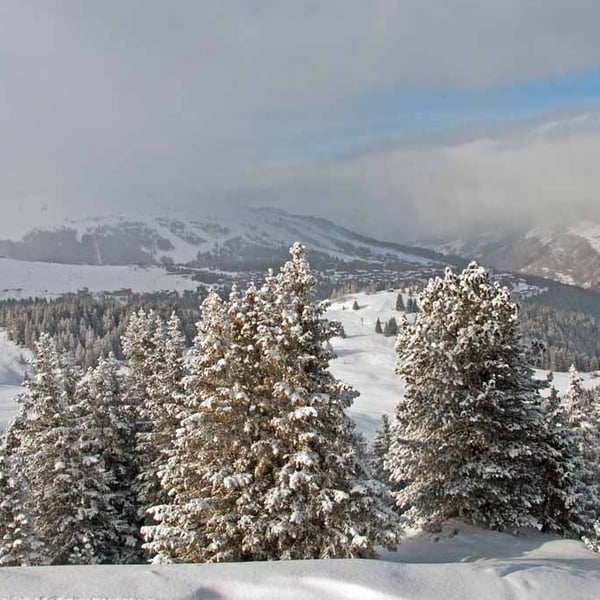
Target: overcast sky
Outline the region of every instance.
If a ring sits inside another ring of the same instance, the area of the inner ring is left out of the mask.
[[[146,211],[172,205],[190,209],[240,203],[270,205],[332,218],[363,232],[396,240],[532,218],[552,219],[600,213],[598,156],[600,151],[600,3],[596,0],[355,0],[217,0],[0,0],[0,198],[3,220],[31,218],[31,206],[45,206],[50,213],[87,214]]]

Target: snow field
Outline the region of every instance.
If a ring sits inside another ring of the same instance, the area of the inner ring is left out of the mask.
[[[580,542],[534,533],[520,537],[484,531],[455,522],[447,528],[459,528],[459,533],[451,537],[443,534],[436,543],[425,535],[412,534],[395,553],[382,553],[382,560],[351,560],[262,562],[222,564],[6,568],[0,569],[0,600],[43,598],[65,599],[122,598],[150,599],[241,600],[441,600],[598,600],[600,589],[600,556],[586,550]]]
[[[0,299],[18,299],[32,297],[40,297],[51,298],[86,288],[92,293],[106,291],[111,292],[123,289],[129,289],[136,293],[153,292],[168,290],[175,290],[181,293],[186,290],[196,290],[199,284],[179,274],[169,274],[165,269],[158,267],[74,265],[20,261],[0,257]]]
[[[8,423],[17,411],[17,405],[15,399],[18,394],[22,391],[21,385],[30,356],[30,352],[26,349],[20,348],[15,344],[7,339],[6,332],[0,330],[0,431],[5,430]]]

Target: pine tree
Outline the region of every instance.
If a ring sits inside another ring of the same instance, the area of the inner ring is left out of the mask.
[[[595,520],[600,512],[600,468],[598,460],[600,455],[600,422],[592,394],[583,389],[582,380],[574,366],[572,364],[569,371],[570,379],[570,385],[564,399],[564,404],[567,412],[570,425],[577,435],[578,447],[582,462],[582,472],[581,477],[586,487],[586,491],[581,515],[586,533],[591,532]]]
[[[137,446],[138,454],[145,458],[141,461],[138,482],[140,510],[148,525],[152,521],[146,511],[152,507],[165,504],[168,498],[160,482],[161,475],[165,469],[167,460],[174,443],[176,431],[180,424],[180,412],[184,401],[183,379],[185,374],[184,365],[185,342],[181,330],[181,323],[174,312],[166,325],[156,327],[153,344],[156,357],[153,361],[156,366],[147,383],[147,394],[140,410],[143,419],[148,425],[144,432],[140,433]]]
[[[380,334],[384,333],[383,332],[383,331],[380,319],[378,318],[377,318],[375,326],[375,333]]]
[[[139,524],[135,493],[132,484],[136,474],[135,430],[137,414],[136,407],[129,404],[124,383],[119,372],[119,365],[114,356],[110,354],[108,358],[101,359],[95,369],[90,369],[78,387],[78,405],[81,447],[91,460],[97,460],[105,479],[104,504],[98,507],[98,527],[108,543],[102,551],[103,561],[117,564],[135,562],[140,558]]]
[[[392,430],[393,439],[386,465],[393,483],[407,486],[394,493],[399,507],[410,509],[407,516],[413,521],[435,526],[452,517],[496,529],[503,529],[537,524],[530,508],[541,502],[541,486],[537,470],[549,451],[541,438],[541,419],[538,387],[527,364],[518,329],[518,308],[511,300],[507,289],[491,283],[487,273],[474,262],[458,276],[448,268],[444,277],[432,280],[421,296],[421,310],[412,326],[405,321],[397,344],[398,358],[397,372],[406,380],[406,394],[399,401]]]
[[[328,368],[333,356],[326,346],[334,331],[323,315],[327,304],[314,301],[315,281],[310,271],[305,249],[298,243],[290,250],[292,258],[282,269],[275,285],[281,311],[275,315],[275,340],[263,339],[263,346],[268,356],[277,358],[266,367],[272,378],[271,389],[277,407],[271,439],[275,439],[276,456],[285,458],[282,467],[276,470],[275,486],[266,494],[270,520],[267,530],[271,543],[276,543],[278,556],[288,558],[373,556],[373,545],[389,545],[394,516],[385,504],[383,485],[371,479],[365,465],[364,446],[351,421],[344,412],[358,394],[352,388],[333,377]]]
[[[25,501],[25,495],[22,478],[20,474],[20,456],[18,452],[20,419],[18,415],[10,423],[6,435],[0,437],[0,566],[31,566],[40,564],[44,561],[42,545],[32,525]]]
[[[579,537],[590,529],[590,523],[583,518],[587,496],[587,488],[583,480],[585,473],[585,465],[580,451],[581,433],[570,426],[567,412],[560,402],[556,389],[552,387],[550,396],[543,404],[544,416],[545,438],[549,451],[540,471],[541,476],[543,500],[538,509],[538,516],[543,531],[557,533],[566,536]]]
[[[47,562],[54,564],[105,562],[108,558],[107,552],[113,540],[104,527],[104,520],[110,510],[108,502],[109,492],[106,473],[100,460],[81,443],[76,392],[78,372],[60,356],[53,341],[44,333],[37,344],[34,362],[35,376],[28,382],[28,393],[23,399],[23,427],[20,435],[23,471],[29,491],[28,498],[35,528],[39,533],[45,549]]]
[[[389,474],[385,466],[385,460],[389,452],[392,439],[390,419],[387,414],[383,414],[381,420],[381,425],[377,430],[373,439],[372,446],[372,460],[371,462],[374,474],[379,480],[389,485]]]
[[[234,290],[226,304],[213,294],[203,304],[202,319],[188,366],[185,414],[162,482],[173,501],[152,511],[160,524],[146,528],[147,546],[157,561],[217,561],[364,556],[373,556],[373,544],[389,541],[387,530],[391,528],[391,515],[382,499],[384,492],[380,483],[369,479],[363,464],[359,440],[343,409],[349,406],[356,393],[329,373],[327,366],[331,355],[326,344],[336,329],[321,317],[326,307],[313,301],[314,284],[302,246],[292,248],[292,259],[277,276],[269,275],[259,291],[252,286],[242,295]]]
[[[358,300],[354,300],[352,307],[353,310],[359,310],[360,307],[357,301]]]
[[[400,292],[398,292],[396,300],[396,311],[403,312],[405,311],[405,304],[403,298],[403,294]]]
[[[386,323],[383,331],[384,335],[389,337],[397,335],[398,331],[398,325],[395,317],[391,317]]]
[[[122,340],[123,351],[127,360],[128,372],[126,384],[127,392],[127,403],[137,414],[137,421],[135,425],[136,451],[137,459],[135,488],[139,519],[142,524],[147,517],[147,509],[156,504],[156,479],[158,475],[152,472],[157,450],[152,443],[153,417],[156,411],[152,408],[155,403],[151,397],[151,389],[160,369],[164,347],[164,323],[158,314],[152,310],[148,312],[142,309],[131,316]]]

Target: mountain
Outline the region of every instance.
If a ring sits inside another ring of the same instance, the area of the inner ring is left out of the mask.
[[[324,219],[289,214],[280,210],[263,208],[259,209],[239,209],[236,213],[215,218],[205,218],[201,215],[176,215],[136,218],[116,216],[65,222],[55,227],[33,228],[19,239],[0,239],[0,256],[19,260],[92,265],[171,264],[239,270],[260,269],[270,267],[286,258],[289,245],[295,241],[301,241],[310,249],[313,260],[323,266],[333,266],[338,263],[360,262],[367,264],[387,264],[392,263],[422,267],[440,266],[447,261],[429,250],[378,241],[353,232]]]
[[[517,233],[489,232],[464,239],[427,242],[422,245],[447,255],[458,255],[475,259],[486,265],[500,270],[514,272],[546,278],[562,283],[600,291],[600,223],[584,221],[573,225],[541,227]]]

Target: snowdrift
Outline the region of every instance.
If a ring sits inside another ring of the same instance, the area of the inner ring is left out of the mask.
[[[586,550],[580,542],[535,533],[519,537],[480,530],[457,523],[459,533],[451,537],[432,538],[417,535],[405,541],[396,553],[384,553],[382,560],[350,560],[267,562],[223,564],[9,568],[0,569],[0,599],[63,598],[91,599],[108,598],[148,599],[243,600],[339,600],[356,598],[362,600],[435,600],[439,599],[474,600],[597,600],[600,596],[600,556]]]

